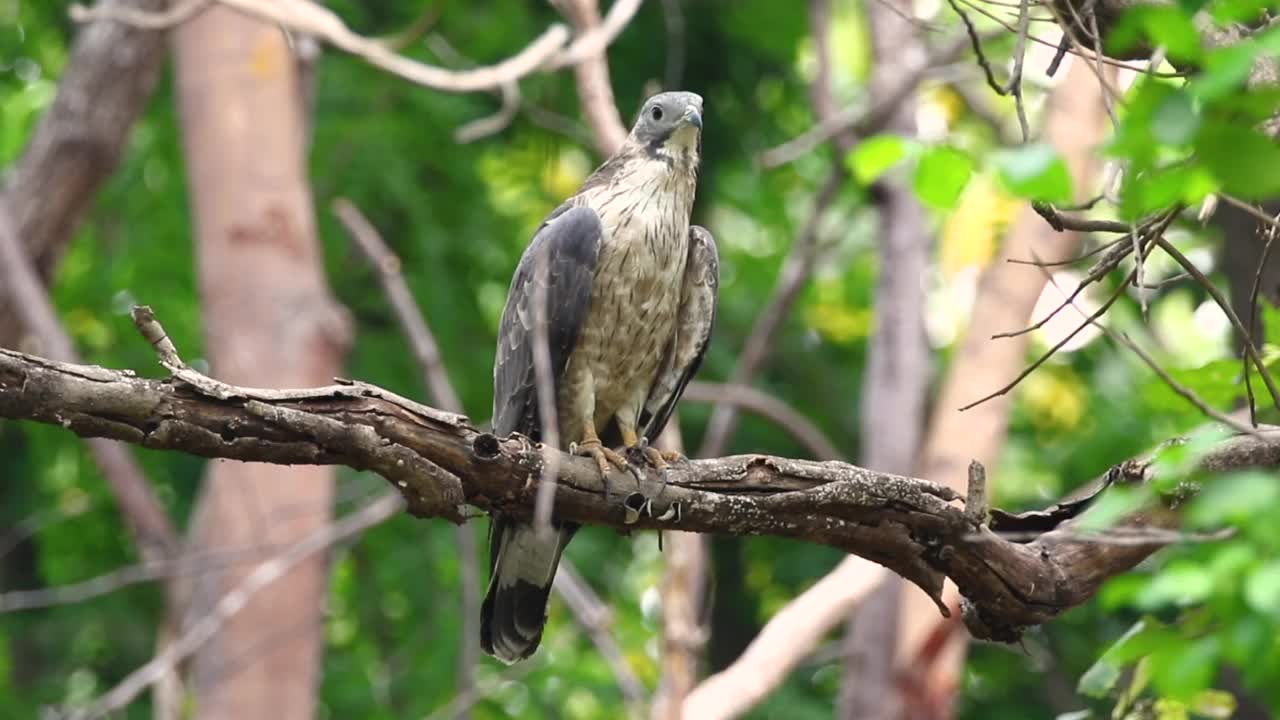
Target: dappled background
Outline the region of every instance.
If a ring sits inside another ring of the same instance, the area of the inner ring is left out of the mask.
[[[1018,185],[1019,166],[992,153],[1021,141],[1014,101],[990,92],[948,5],[917,2],[911,49],[936,56],[913,98],[882,130],[914,144],[820,142],[785,163],[761,157],[818,122],[813,86],[823,72],[836,107],[871,107],[876,63],[907,65],[910,53],[875,58],[869,22],[882,3],[830,2],[824,50],[815,40],[812,8],[770,0],[653,0],[642,7],[607,52],[613,92],[624,121],[657,89],[691,89],[707,100],[704,153],[694,220],[716,234],[722,262],[720,316],[699,380],[712,384],[733,378],[748,337],[804,242],[812,265],[749,383],[808,420],[840,457],[867,462],[866,426],[893,422],[924,431],[924,406],[870,406],[865,398],[869,344],[877,329],[876,287],[883,268],[885,192],[905,197],[925,264],[909,281],[922,290],[925,354],[917,360],[922,402],[931,406],[968,324],[983,268],[993,261],[1031,195],[1062,194],[1051,177],[1030,190]],[[462,143],[456,133],[502,106],[498,93],[450,94],[420,87],[327,48],[307,68],[307,165],[326,277],[354,332],[341,373],[426,401],[433,400],[375,271],[330,208],[345,197],[366,216],[401,260],[400,271],[432,330],[464,411],[478,424],[490,416],[494,336],[512,272],[536,226],[603,158],[582,114],[573,72],[536,73],[519,81],[519,108],[492,133]],[[484,579],[486,521],[469,522],[470,555],[450,525],[400,514],[332,550],[317,716],[337,718],[453,717],[603,718],[624,716],[619,676],[562,600],[553,600],[542,648],[529,662],[509,669],[485,657],[475,669],[475,690],[459,700],[459,665],[470,622],[459,591],[469,565]],[[1280,710],[1280,573],[1267,514],[1280,508],[1278,488],[1254,477],[1206,523],[1231,517],[1244,529],[1233,541],[1180,549],[1108,585],[1096,599],[1028,635],[1020,646],[973,645],[951,674],[960,718],[1031,718],[1114,705],[1114,677],[1076,686],[1105,649],[1147,612],[1151,623],[1189,617],[1193,640],[1171,631],[1151,641],[1157,696],[1222,687],[1244,704]],[[0,717],[39,717],[42,707],[93,699],[153,656],[165,607],[163,586],[135,571],[140,555],[92,458],[79,440],[58,428],[4,421],[0,440]],[[167,68],[112,175],[68,244],[50,288],[57,313],[84,362],[161,375],[127,315],[133,303],[151,304],[188,362],[209,369],[174,72]],[[1009,509],[1043,507],[1115,464],[1205,420],[1133,353],[1090,326],[1011,391],[1007,432],[992,463],[993,504]],[[773,538],[708,539],[700,674],[730,666],[769,619],[843,560],[837,550]],[[1239,403],[1239,367],[1230,322],[1200,286],[1170,281],[1181,269],[1162,254],[1146,263],[1144,288],[1122,293],[1107,322],[1145,347],[1175,376],[1224,411]],[[549,4],[516,0],[365,3],[326,2],[355,32],[384,39],[412,57],[454,69],[506,58],[561,17]],[[566,554],[609,610],[600,623],[647,694],[660,683],[663,558],[656,536],[587,528]],[[77,28],[58,3],[0,2],[0,168],[15,163],[54,96]],[[1109,179],[1102,161],[1083,162],[1106,120],[1093,77],[1078,60],[1046,75],[1060,31],[1037,21],[1023,84],[1032,135],[1042,134],[1051,91],[1082,114],[1050,139],[1072,170],[1077,200],[1091,197]],[[749,717],[829,718],[856,670],[843,624],[825,637]],[[1221,249],[1257,241],[1251,223],[1195,222],[1189,216],[1166,235],[1216,281],[1247,286],[1256,264],[1233,270]],[[207,462],[175,453],[133,452],[178,527],[187,527]],[[721,450],[810,458],[822,452],[785,421],[746,409]],[[690,454],[704,441],[714,399],[734,394],[708,384],[680,405],[680,431]],[[380,477],[343,468],[337,472],[336,514],[357,508],[386,488]],[[1002,271],[1053,275],[1034,314],[1045,316],[1090,267],[999,266]],[[1076,329],[1082,316],[1073,309],[1030,335],[1029,361]],[[910,603],[903,622],[946,636],[965,632],[930,606]],[[1014,378],[1018,368],[960,383],[963,403],[977,400]],[[1121,285],[1118,275],[1084,291],[1079,306],[1091,311]],[[1008,59],[1017,39],[1009,32],[985,44],[992,58]],[[261,628],[264,646],[313,626]],[[908,682],[864,680],[875,693],[913,692]],[[1280,337],[1280,314],[1263,304],[1267,338]],[[254,672],[251,646],[225,673]],[[992,3],[985,8],[1012,24],[1018,9]],[[1128,88],[1134,72],[1108,70],[1109,81]],[[17,348],[41,355],[40,341],[25,335]],[[145,699],[126,716],[147,717]],[[1071,77],[1085,92],[1063,93]],[[75,585],[107,574],[98,586]]]

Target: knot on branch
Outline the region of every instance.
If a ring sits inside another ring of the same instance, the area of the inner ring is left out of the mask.
[[[501,448],[500,440],[493,433],[479,433],[472,441],[472,451],[477,460],[486,462],[490,462],[495,460],[499,457]]]

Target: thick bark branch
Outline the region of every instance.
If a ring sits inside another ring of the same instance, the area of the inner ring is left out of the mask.
[[[833,546],[884,565],[939,598],[944,574],[954,580],[967,600],[964,621],[977,637],[1013,642],[1025,627],[1037,625],[1090,598],[1105,579],[1130,568],[1171,540],[1166,534],[1123,543],[1092,540],[1076,533],[1068,519],[1026,543],[1013,542],[974,521],[957,503],[958,492],[925,480],[874,472],[840,462],[810,462],[754,454],[678,463],[663,479],[616,473],[603,482],[591,461],[538,446],[517,435],[503,440],[472,427],[466,418],[418,404],[373,386],[354,382],[303,390],[264,390],[230,386],[186,370],[179,379],[153,380],[99,367],[59,363],[0,348],[0,417],[58,424],[82,436],[103,437],[204,456],[283,464],[337,464],[379,472],[403,493],[413,514],[462,520],[461,504],[530,517],[541,465],[556,452],[559,470],[556,512],[563,519],[627,530],[655,528],[736,535],[773,535]],[[1280,429],[1223,441],[1204,461],[1208,468],[1280,467]],[[1170,528],[1178,522],[1173,513],[1153,512],[1131,519],[1128,529]],[[1127,461],[1107,476],[1115,482],[1149,476],[1149,462]]]

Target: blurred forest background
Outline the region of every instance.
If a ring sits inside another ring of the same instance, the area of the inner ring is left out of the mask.
[[[421,62],[457,70],[504,61],[561,21],[576,35],[623,17],[603,58],[474,87],[423,87],[300,33],[218,7],[168,30],[74,21],[63,3],[0,0],[0,155],[10,233],[0,283],[13,293],[0,318],[0,347],[161,376],[127,314],[134,303],[150,304],[189,363],[231,382],[286,388],[354,377],[443,408],[455,401],[478,424],[490,417],[493,343],[511,272],[538,223],[604,158],[645,97],[661,89],[691,89],[707,99],[704,153],[694,220],[714,232],[723,259],[719,322],[705,364],[681,406],[679,432],[691,456],[751,452],[849,461],[962,487],[970,458],[987,464],[996,507],[1042,508],[1113,466],[1207,420],[1127,345],[1131,341],[1211,408],[1233,412],[1242,403],[1240,339],[1216,300],[1166,254],[1153,253],[1127,289],[1128,262],[1083,290],[1077,304],[1089,313],[1115,295],[1102,331],[1069,308],[1032,333],[990,341],[1046,315],[1085,277],[1092,261],[1050,268],[1007,261],[1068,259],[1176,206],[1165,234],[1247,316],[1254,277],[1265,278],[1257,326],[1280,338],[1273,274],[1259,272],[1267,220],[1248,205],[1280,194],[1280,153],[1270,136],[1249,128],[1280,107],[1273,89],[1240,90],[1255,58],[1280,53],[1280,38],[1263,2],[1181,2],[1120,25],[1160,77],[1071,55],[1049,76],[1061,32],[1051,8],[992,2],[655,0],[596,8],[594,0],[327,0],[352,31]],[[1261,471],[1216,480],[1191,507],[1189,523],[1238,529],[1230,539],[1171,547],[1015,646],[973,644],[920,593],[833,549],[774,538],[687,538],[586,528],[571,546],[541,651],[510,669],[475,653],[487,521],[453,526],[385,511],[261,593],[181,667],[190,687],[173,691],[171,674],[112,717],[557,718],[673,717],[693,686],[742,659],[748,669],[710,701],[749,718],[911,718],[1184,717],[1270,717],[1280,712],[1280,485]],[[0,718],[55,717],[54,708],[83,706],[117,685],[181,632],[175,597],[205,611],[252,568],[336,517],[360,517],[387,489],[381,477],[344,468],[242,468],[230,462],[86,443],[59,428],[7,420],[0,424]],[[407,284],[440,349],[435,380],[428,380],[373,264],[334,209],[365,216],[400,260],[380,267]],[[1201,43],[1189,17],[1201,10],[1220,23],[1272,22],[1245,48]],[[1083,202],[1106,190],[1107,200],[1075,215],[1106,222],[1057,233],[1028,201]],[[162,514],[125,521],[118,478],[140,471]],[[999,83],[1021,71],[1020,93],[992,93],[956,9],[972,14]],[[57,321],[52,329],[18,290],[19,260],[45,276]],[[1062,347],[1008,394],[959,414],[1057,343]],[[168,558],[179,536],[200,569],[179,575]],[[781,632],[753,658],[742,653],[773,618]],[[117,0],[98,6],[159,11],[165,2]],[[1191,82],[1174,71],[1193,64],[1206,70]],[[1216,191],[1217,212],[1195,215]]]

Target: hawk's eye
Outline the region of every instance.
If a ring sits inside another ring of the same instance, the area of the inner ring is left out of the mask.
[[[663,117],[663,112],[661,106],[654,106],[651,111],[651,116],[654,121],[660,121]]]

